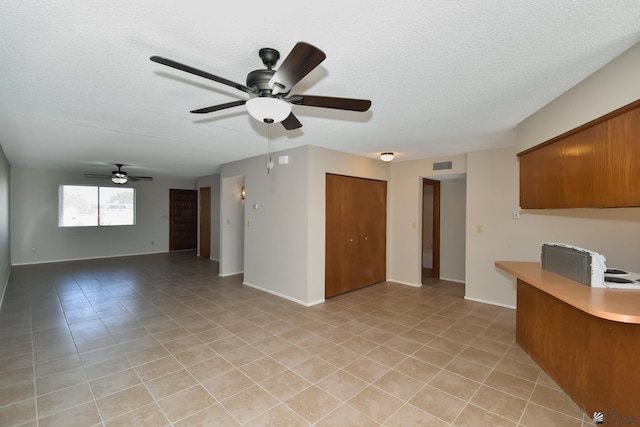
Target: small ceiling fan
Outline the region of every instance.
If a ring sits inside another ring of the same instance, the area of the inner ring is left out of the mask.
[[[111,179],[112,182],[119,185],[125,185],[129,180],[134,181],[153,181],[153,178],[148,176],[134,176],[128,175],[126,171],[122,171],[123,164],[115,164],[119,170],[113,171],[110,175],[104,174],[93,174],[85,173],[84,177],[88,178],[107,179]]]
[[[169,59],[158,56],[150,56],[151,61],[227,85],[255,96],[246,100],[239,100],[194,110],[190,113],[203,114],[238,106],[245,105],[250,115],[257,120],[269,123],[281,122],[288,131],[303,126],[291,111],[291,104],[363,112],[369,110],[372,101],[359,99],[318,96],[301,94],[288,96],[292,88],[304,77],[321,63],[326,57],[325,53],[319,49],[305,42],[298,42],[276,71],[272,68],[280,58],[280,53],[275,49],[263,48],[258,51],[263,63],[267,68],[253,71],[248,74],[246,80],[246,86],[235,82]]]

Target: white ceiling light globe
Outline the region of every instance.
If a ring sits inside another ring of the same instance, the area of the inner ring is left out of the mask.
[[[289,116],[291,112],[291,104],[276,98],[262,97],[257,97],[248,100],[245,104],[248,112],[254,118],[259,121],[264,122],[266,121],[276,123],[281,122]]]

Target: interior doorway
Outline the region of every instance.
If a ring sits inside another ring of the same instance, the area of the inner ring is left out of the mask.
[[[199,256],[209,259],[211,255],[211,187],[203,187],[199,189],[199,203],[200,207],[199,214]]]
[[[170,211],[169,250],[172,251],[197,249],[197,200],[198,194],[196,190],[170,189]]]
[[[440,188],[440,181],[431,179],[423,178],[423,194],[422,217],[422,281],[429,278],[440,279],[440,205],[441,201]]]

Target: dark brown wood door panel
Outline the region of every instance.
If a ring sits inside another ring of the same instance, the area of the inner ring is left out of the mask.
[[[197,248],[197,190],[192,190],[170,189],[170,218],[169,251],[193,249]]]

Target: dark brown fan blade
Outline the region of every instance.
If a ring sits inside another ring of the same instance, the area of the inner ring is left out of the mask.
[[[183,71],[208,79],[227,85],[251,94],[257,93],[252,89],[246,86],[229,80],[212,74],[178,62],[163,57],[155,56],[151,56],[150,60],[154,62],[174,68]]]
[[[326,57],[325,53],[319,49],[311,45],[304,42],[298,42],[272,77],[269,83],[272,89],[272,94],[288,93],[294,85],[322,62]]]
[[[153,181],[153,177],[143,176],[128,176],[128,179],[134,181]]]
[[[224,109],[242,105],[246,104],[246,100],[240,100],[238,101],[234,101],[227,103],[203,108],[195,110],[192,110],[191,113],[201,114],[208,113],[221,110]]]
[[[112,175],[99,174],[95,174],[85,173],[84,176],[86,178],[92,178],[105,179],[109,178],[110,179]]]
[[[363,112],[369,110],[372,101],[368,100],[319,96],[305,95],[294,95],[289,98],[289,100],[292,104],[299,105],[319,107],[335,109],[347,110]]]
[[[290,114],[286,119],[281,122],[284,128],[288,130],[298,129],[298,128],[302,127],[302,125],[298,120],[293,113],[290,113]]]

